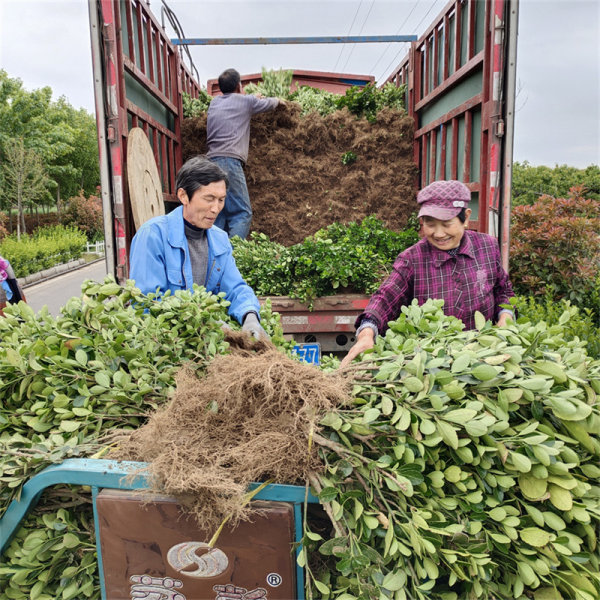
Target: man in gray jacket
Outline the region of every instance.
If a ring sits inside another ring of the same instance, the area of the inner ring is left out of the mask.
[[[275,98],[260,98],[256,96],[243,94],[240,75],[235,69],[227,69],[218,78],[219,87],[223,95],[212,99],[207,115],[207,156],[227,173],[229,184],[224,208],[219,215],[215,224],[228,233],[229,237],[238,236],[244,240],[249,233],[252,214],[250,200],[243,168],[248,158],[251,116],[272,110],[285,101]]]

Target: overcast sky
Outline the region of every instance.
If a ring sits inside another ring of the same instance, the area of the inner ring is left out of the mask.
[[[514,157],[520,161],[528,160],[533,165],[567,164],[580,168],[600,162],[600,0],[521,0],[517,65],[517,93]],[[180,21],[186,37],[233,37],[421,34],[446,4],[446,0],[321,0],[317,2],[284,0],[257,1],[247,0],[166,0]],[[12,77],[20,78],[29,90],[49,85],[56,99],[63,94],[73,106],[94,112],[88,9],[86,0],[0,0],[0,66]],[[242,73],[260,72],[261,68],[290,68],[374,75],[381,83],[406,53],[407,44],[330,44],[295,46],[238,46],[190,47],[202,85],[228,67],[235,67]],[[151,0],[152,10],[160,21],[160,0]]]

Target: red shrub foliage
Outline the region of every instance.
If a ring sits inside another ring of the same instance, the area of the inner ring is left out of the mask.
[[[554,298],[564,298],[580,303],[594,291],[600,266],[600,201],[583,198],[583,188],[572,187],[568,198],[555,198],[543,195],[535,204],[518,206],[513,209],[512,218],[510,261],[511,280],[517,294],[542,296],[548,293]]]
[[[32,215],[27,213],[24,216],[27,233],[34,233],[36,229],[58,225],[60,222],[58,214],[55,211],[50,213],[41,213]],[[16,214],[13,220],[12,232],[16,232]]]
[[[34,233],[39,228],[54,226],[59,224],[59,218],[56,212],[46,213],[40,212],[32,214],[26,211],[24,215],[25,225],[25,232],[28,234]],[[15,233],[17,229],[17,214],[13,211],[11,218],[4,212],[0,212],[0,240],[6,235]]]
[[[86,198],[82,190],[79,195],[69,198],[61,215],[61,222],[62,224],[76,227],[85,233],[90,241],[94,241],[103,237],[103,219],[101,199],[98,196],[92,195]]]

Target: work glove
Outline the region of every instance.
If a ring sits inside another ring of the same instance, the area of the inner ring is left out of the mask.
[[[268,340],[270,338],[266,332],[260,324],[258,317],[255,312],[249,312],[244,316],[242,326],[242,330],[247,332],[251,334],[255,339],[259,339],[263,337]]]
[[[220,318],[217,322],[220,327],[221,327],[222,331],[226,334],[229,332],[231,332],[231,328],[230,325],[221,319]]]

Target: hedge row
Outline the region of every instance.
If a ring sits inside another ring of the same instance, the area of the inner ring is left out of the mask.
[[[21,235],[20,239],[13,235],[7,237],[0,242],[0,255],[10,261],[17,277],[24,277],[30,274],[38,272],[56,265],[80,258],[85,251],[87,239],[85,233],[75,228],[59,225],[52,227],[43,228],[30,235]]]

